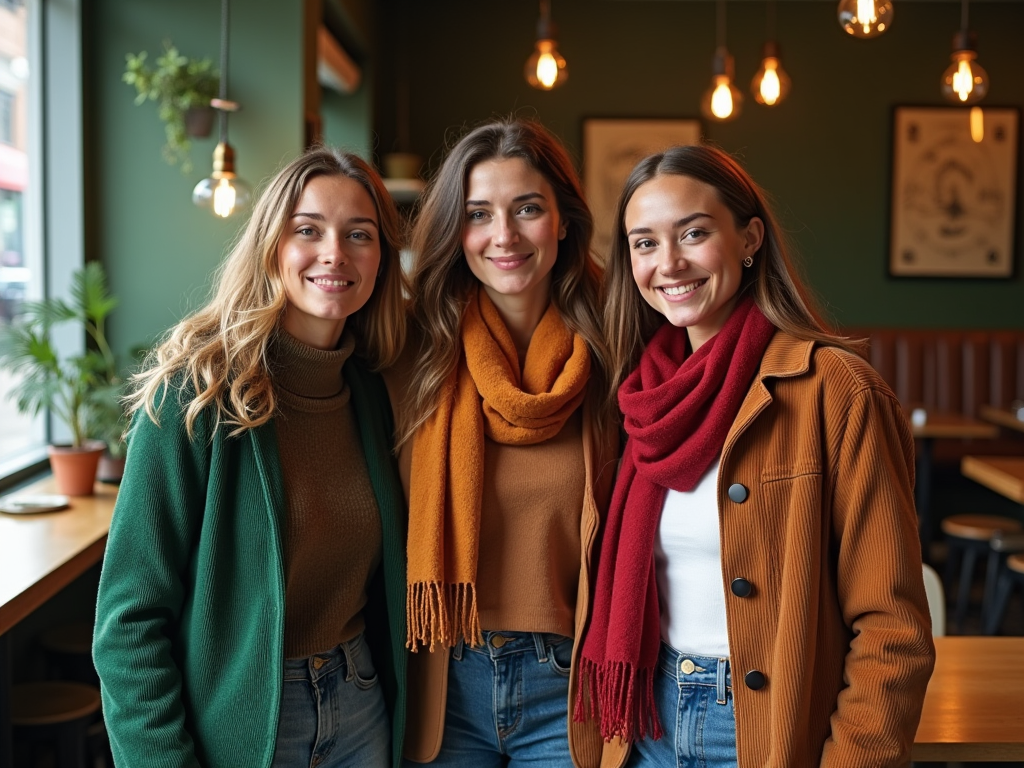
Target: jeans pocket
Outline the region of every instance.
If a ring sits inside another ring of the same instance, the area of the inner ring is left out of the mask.
[[[369,648],[361,634],[348,648],[347,660],[351,667],[349,671],[349,677],[359,690],[369,690],[377,684],[379,679],[375,669]]]
[[[563,640],[548,644],[547,648],[548,654],[548,662],[556,673],[564,677],[568,678],[570,674],[573,646],[573,639],[569,638],[564,638]]]

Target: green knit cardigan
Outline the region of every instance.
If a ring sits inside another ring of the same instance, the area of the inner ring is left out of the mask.
[[[285,593],[281,522],[285,501],[274,422],[230,438],[223,427],[212,433],[212,414],[203,414],[190,441],[171,392],[161,415],[159,427],[143,414],[136,417],[130,435],[127,466],[115,508],[100,580],[93,654],[101,682],[104,716],[117,767],[269,767],[274,755],[282,685]],[[393,766],[400,766],[406,707],[405,541],[406,525],[403,496],[392,453],[392,416],[383,381],[353,355],[343,368],[381,520],[383,545],[382,563],[372,582],[364,611],[367,637],[391,717]]]

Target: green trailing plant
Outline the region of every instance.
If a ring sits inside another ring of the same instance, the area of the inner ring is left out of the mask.
[[[72,275],[70,303],[60,298],[24,303],[22,314],[16,322],[0,327],[0,365],[9,369],[20,381],[8,394],[21,412],[34,415],[46,408],[69,427],[72,437],[72,446],[78,448],[89,438],[106,439],[110,446],[112,425],[123,419],[120,397],[122,386],[116,360],[105,335],[105,320],[118,303],[110,293],[102,266],[95,261]],[[91,343],[84,353],[61,358],[53,344],[52,333],[55,326],[75,322],[88,336]]]
[[[219,75],[209,58],[195,59],[184,56],[169,42],[164,42],[164,53],[155,60],[155,69],[147,66],[147,52],[126,55],[126,67],[122,80],[136,89],[135,105],[140,105],[148,101],[158,102],[160,119],[165,123],[166,142],[162,150],[164,158],[172,166],[180,163],[183,174],[192,170],[190,154],[191,143],[186,130],[185,116],[188,109],[209,107],[211,99],[218,95]]]

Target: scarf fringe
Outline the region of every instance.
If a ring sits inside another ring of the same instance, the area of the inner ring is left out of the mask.
[[[629,743],[644,739],[649,735],[656,740],[662,738],[663,732],[657,715],[654,697],[654,680],[655,670],[639,668],[629,662],[609,661],[598,664],[589,659],[581,657],[579,665],[579,683],[573,715],[574,722],[583,722],[589,719],[597,719],[602,737],[607,741],[617,736]]]
[[[411,582],[407,588],[407,647],[416,653],[421,646],[433,651],[435,646],[452,647],[462,638],[471,645],[481,645],[483,641],[480,628],[475,585],[471,583],[451,583],[435,582]]]

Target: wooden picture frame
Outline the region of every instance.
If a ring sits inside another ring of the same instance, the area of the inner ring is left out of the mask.
[[[637,162],[644,157],[674,145],[696,144],[701,141],[702,127],[698,119],[584,118],[583,123],[583,177],[586,196],[594,218],[593,250],[603,262],[609,255],[614,231],[618,223],[614,222],[616,205],[624,182]]]
[[[1013,276],[1017,209],[1017,180],[1020,110],[1016,108],[981,107],[982,135],[972,135],[971,107],[918,107],[902,106],[894,108],[889,267],[890,275],[899,277],[1006,278]]]

